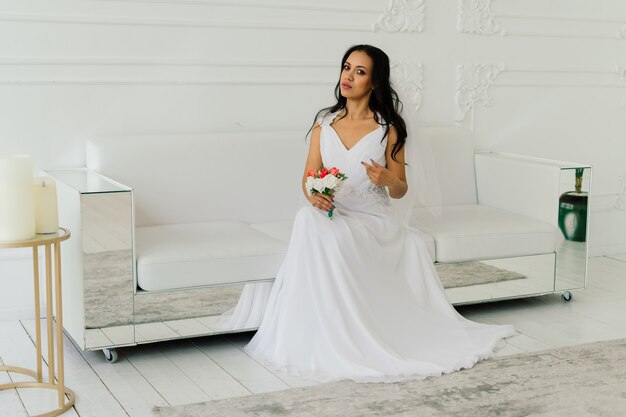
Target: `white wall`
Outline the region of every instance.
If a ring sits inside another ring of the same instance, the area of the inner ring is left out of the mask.
[[[38,168],[83,165],[83,141],[92,135],[162,132],[196,132],[220,129],[277,127],[300,128],[304,135],[317,109],[332,103],[332,90],[343,51],[354,43],[371,43],[385,49],[394,63],[394,74],[408,82],[414,100],[406,105],[420,108],[415,116],[421,124],[465,124],[475,130],[477,147],[594,164],[591,254],[626,252],[626,163],[622,160],[626,147],[626,0],[345,0],[69,0],[0,0],[0,153],[31,153]],[[6,285],[6,279],[0,282],[2,293],[31,291],[25,286]],[[24,267],[17,258],[10,271]],[[0,304],[0,319],[6,306]]]
[[[29,319],[34,318],[34,297],[33,286],[34,280],[32,254],[32,249],[7,249],[0,251],[0,320],[6,320]],[[43,255],[44,249],[39,250],[39,263],[40,267],[39,282],[41,294],[40,303],[41,311],[45,313],[45,258]]]

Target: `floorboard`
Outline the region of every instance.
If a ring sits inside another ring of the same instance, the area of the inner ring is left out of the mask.
[[[78,400],[75,408],[62,416],[124,417],[151,417],[154,406],[183,404],[246,395],[315,384],[310,381],[274,373],[247,355],[243,348],[254,334],[242,333],[165,342],[118,349],[120,360],[114,364],[107,363],[101,352],[81,352],[65,339],[65,367],[68,386],[76,391]],[[558,294],[492,303],[456,307],[465,317],[479,322],[495,324],[513,324],[520,334],[507,339],[496,355],[500,356],[601,340],[626,338],[626,254],[589,259],[588,286],[586,290],[575,291],[571,303],[564,303]],[[34,320],[0,322],[0,361],[12,365],[35,369]],[[0,392],[0,417],[25,417],[55,407],[54,393],[20,389]],[[181,320],[152,327],[142,326],[139,336],[147,338],[169,333],[186,334],[207,323],[197,320]],[[0,375],[0,383],[9,380],[9,375],[3,371]],[[29,380],[17,374],[12,374],[16,380]]]

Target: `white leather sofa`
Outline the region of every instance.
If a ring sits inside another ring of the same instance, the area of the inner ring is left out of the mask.
[[[475,153],[471,133],[463,129],[433,127],[421,129],[418,133],[427,139],[434,156],[442,197],[441,211],[437,217],[425,208],[415,207],[410,224],[427,235],[434,241],[435,251],[434,258],[436,262],[443,263],[526,256],[553,253],[563,238],[557,227],[559,188],[560,183],[555,163],[526,157],[493,153]]]
[[[202,135],[182,135],[107,137],[88,141],[86,159],[88,167],[133,188],[135,209],[135,249],[137,286],[142,291],[159,291],[269,279],[273,279],[286,249],[286,243],[272,235],[289,234],[289,222],[305,200],[300,191],[303,160],[306,156],[307,143],[302,132],[217,133]]]
[[[165,135],[102,137],[88,141],[86,153],[87,167],[132,188],[134,193],[134,326],[204,317],[205,330],[149,335],[136,328],[133,344],[180,337],[224,332],[215,325],[220,315],[241,300],[242,289],[258,283],[261,302],[265,299],[286,250],[294,214],[306,201],[302,195],[300,182],[308,145],[302,131],[217,132],[199,135]],[[436,160],[443,204],[440,218],[421,207],[414,207],[411,223],[423,236],[437,266],[480,261],[504,268],[512,267],[534,279],[523,285],[514,281],[450,289],[450,298],[456,304],[487,301],[548,293],[561,289],[555,286],[556,255],[563,238],[557,224],[562,163],[499,153],[475,153],[470,132],[456,128],[424,128],[417,133],[429,140]],[[161,315],[140,318],[142,306],[152,298],[160,307]],[[187,311],[178,315],[168,297],[186,299]],[[214,309],[213,304],[221,295],[232,298]],[[249,324],[239,329],[233,328],[228,331],[250,330],[255,326]]]

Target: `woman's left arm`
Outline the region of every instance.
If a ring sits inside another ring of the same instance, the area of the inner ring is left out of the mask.
[[[393,159],[391,155],[393,147],[397,140],[397,131],[392,125],[389,129],[385,154],[386,158],[386,167],[379,164],[372,160],[369,163],[363,162],[370,180],[377,186],[385,186],[388,188],[389,196],[396,199],[402,198],[406,193],[408,188],[406,181],[405,166],[405,149],[403,146],[396,155],[396,160]]]

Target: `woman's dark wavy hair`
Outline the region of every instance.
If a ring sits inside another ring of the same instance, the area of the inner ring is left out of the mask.
[[[342,96],[340,92],[341,74],[345,63],[352,52],[359,51],[366,53],[373,60],[373,67],[371,71],[373,90],[369,102],[369,108],[375,113],[377,123],[386,127],[383,139],[388,136],[389,126],[394,126],[397,132],[397,141],[393,146],[391,154],[393,159],[397,161],[396,156],[405,144],[407,136],[407,132],[406,125],[400,114],[402,110],[402,105],[396,92],[391,86],[390,77],[390,63],[387,54],[380,49],[370,45],[363,44],[353,46],[346,51],[341,62],[340,78],[335,87],[335,96],[337,103],[332,106],[321,109],[316,115],[313,123],[309,132],[313,127],[320,116],[345,109],[345,113],[342,118],[347,115],[346,98]],[[379,120],[378,113],[383,119]]]

